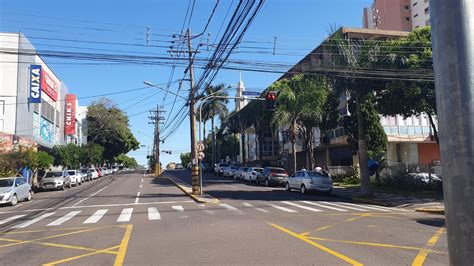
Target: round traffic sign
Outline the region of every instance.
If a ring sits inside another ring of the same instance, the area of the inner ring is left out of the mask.
[[[200,142],[197,144],[197,148],[198,152],[203,152],[205,149],[204,143]]]
[[[205,158],[205,154],[203,152],[199,152],[198,154],[198,158],[199,160],[203,160]]]

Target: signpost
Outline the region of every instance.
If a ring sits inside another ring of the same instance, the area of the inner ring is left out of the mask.
[[[197,148],[198,152],[203,152],[205,150],[205,146],[203,142],[199,142],[197,145]]]

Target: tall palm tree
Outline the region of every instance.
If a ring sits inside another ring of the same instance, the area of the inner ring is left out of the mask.
[[[228,100],[221,98],[210,98],[203,104],[202,109],[202,119],[201,121],[205,123],[203,129],[204,139],[206,136],[206,131],[205,122],[210,120],[211,122],[212,142],[211,140],[212,146],[212,160],[213,166],[216,160],[215,151],[215,120],[217,116],[222,120],[227,117],[229,112],[227,106]],[[222,91],[213,95],[220,96],[227,96],[227,93],[222,90],[226,87],[223,83],[214,86],[210,85],[206,86],[205,91],[205,95],[209,95],[214,93],[218,91]]]

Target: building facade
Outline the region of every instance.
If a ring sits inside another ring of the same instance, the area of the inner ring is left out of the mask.
[[[66,96],[69,90],[54,72],[36,52],[35,48],[27,38],[21,33],[0,33],[1,58],[0,63],[0,105],[0,132],[7,142],[0,145],[7,147],[18,143],[37,147],[39,149],[49,150],[56,145],[61,145],[65,143],[65,126]]]
[[[413,29],[414,29],[431,25],[430,20],[429,0],[411,0],[412,18],[412,25]]]
[[[364,28],[371,29],[389,30],[404,31],[411,31],[413,27],[412,26],[412,18],[411,5],[410,0],[374,0],[372,5],[363,9],[363,17],[362,22]],[[422,1],[424,0],[417,0]]]

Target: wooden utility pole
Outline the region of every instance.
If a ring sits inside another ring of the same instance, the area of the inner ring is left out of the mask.
[[[165,112],[163,109],[158,106],[157,105],[156,110],[154,110],[150,111],[151,115],[149,117],[150,121],[149,124],[154,124],[155,126],[154,135],[153,152],[153,156],[155,163],[154,168],[155,176],[159,176],[161,174],[160,157],[160,124],[162,124],[164,119],[165,119],[161,114]]]
[[[186,33],[187,44],[188,48],[189,62],[189,71],[190,79],[189,108],[190,124],[191,146],[192,170],[192,193],[195,195],[200,195],[200,189],[199,170],[197,153],[196,148],[196,119],[194,107],[195,103],[196,89],[194,85],[193,57],[194,52],[192,48],[191,39],[191,32],[189,28]]]

